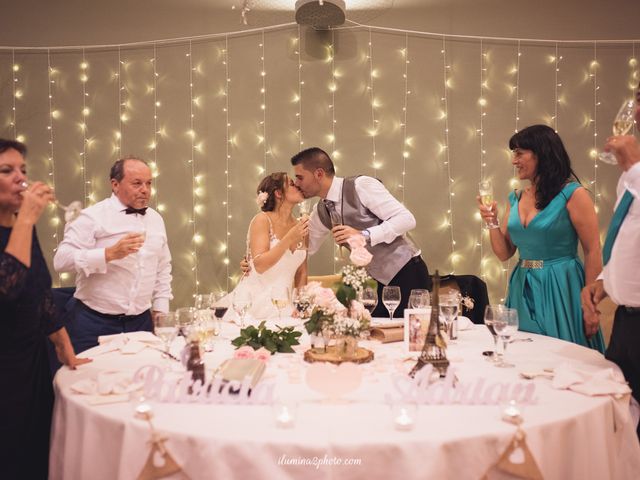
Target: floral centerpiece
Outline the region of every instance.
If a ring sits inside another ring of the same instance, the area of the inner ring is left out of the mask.
[[[375,282],[371,279],[366,271],[365,266],[370,262],[372,257],[365,247],[365,239],[359,235],[355,235],[348,240],[352,250],[350,257],[352,263],[341,268],[341,280],[334,285],[335,289],[325,288],[318,282],[312,282],[300,290],[297,301],[297,308],[301,317],[306,320],[304,324],[307,331],[312,337],[313,343],[321,337],[324,341],[324,347],[325,351],[330,338],[336,338],[336,348],[342,353],[353,354],[357,346],[357,339],[369,330],[371,315],[357,299],[358,293],[367,286],[375,287]]]

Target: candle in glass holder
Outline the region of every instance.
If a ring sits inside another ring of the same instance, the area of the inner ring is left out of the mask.
[[[274,406],[275,410],[275,423],[278,428],[292,428],[295,423],[295,409],[290,405],[278,404]]]
[[[394,419],[395,429],[402,431],[407,431],[412,430],[414,425],[414,421],[413,416],[409,410],[406,406],[400,406],[397,410]]]

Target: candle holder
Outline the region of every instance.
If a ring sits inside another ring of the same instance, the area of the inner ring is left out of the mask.
[[[409,431],[414,428],[417,418],[417,405],[413,403],[400,403],[392,405],[391,409],[392,421],[395,429],[399,431]]]
[[[274,421],[277,428],[286,429],[292,429],[295,425],[297,409],[297,402],[276,402],[273,406],[273,411]]]

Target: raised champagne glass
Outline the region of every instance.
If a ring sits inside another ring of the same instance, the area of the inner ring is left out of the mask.
[[[634,116],[636,105],[635,101],[631,99],[632,100],[625,100],[622,104],[613,122],[613,135],[617,136],[620,135],[625,135],[630,132],[634,124]],[[598,159],[603,162],[614,165],[617,165],[617,160],[614,154],[610,152],[603,152],[598,153]]]
[[[53,200],[52,204],[64,211],[65,213],[64,217],[66,222],[71,222],[77,218],[80,214],[83,208],[81,201],[73,201],[67,205],[63,205],[57,200]],[[30,180],[22,181],[21,185],[25,190],[34,182]]]
[[[494,197],[493,186],[491,180],[484,180],[479,182],[479,193],[481,200],[482,204],[488,209],[490,209],[494,201]],[[491,219],[487,224],[487,228],[496,228],[499,226]]]

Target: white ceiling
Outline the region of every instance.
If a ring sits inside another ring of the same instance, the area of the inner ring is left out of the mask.
[[[247,25],[243,25],[241,16],[244,0],[2,0],[3,23],[0,29],[0,46],[43,46],[85,44],[122,43],[235,31],[293,22],[295,0],[248,0]],[[640,39],[640,0],[346,0],[348,19],[361,23],[441,33],[528,38],[583,39]]]

